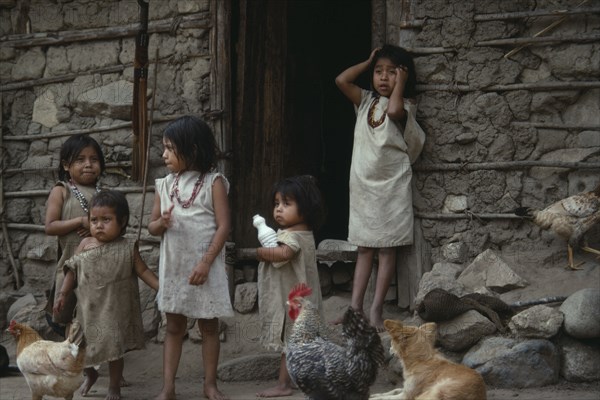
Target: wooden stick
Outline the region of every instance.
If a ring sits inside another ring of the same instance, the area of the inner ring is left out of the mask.
[[[476,14],[474,17],[474,21],[478,22],[491,21],[504,20],[550,16],[557,16],[570,15],[585,14],[600,13],[600,7],[593,7],[586,9],[560,10],[540,10],[516,12],[486,14]]]
[[[570,16],[565,15],[545,28],[535,34],[534,37],[537,37],[551,30],[560,24]],[[528,44],[523,44],[504,55],[504,58],[508,59],[513,55],[520,51],[528,46]],[[579,9],[583,4],[587,3],[588,0],[582,0],[574,9]]]
[[[117,123],[113,125],[66,131],[57,132],[48,134],[38,135],[5,136],[5,141],[21,141],[25,140],[30,141],[35,141],[41,139],[51,139],[61,137],[72,136],[78,134],[90,134],[115,130],[131,128],[132,124],[131,122],[125,122],[123,123]],[[178,118],[182,115],[171,115],[169,116],[160,116],[153,119],[153,122],[167,122]]]
[[[434,164],[418,163],[414,165],[413,170],[420,172],[451,171],[467,171],[490,170],[507,170],[520,169],[534,167],[562,168],[577,169],[600,169],[600,163],[584,162],[568,162],[554,161],[532,160],[530,161],[515,161],[497,162],[475,163],[456,163]]]
[[[7,35],[0,38],[3,46],[16,47],[20,48],[24,47],[62,45],[67,43],[91,41],[129,37],[135,36],[139,27],[137,23],[121,26],[97,28],[71,31],[46,32],[29,34]],[[177,28],[210,29],[211,27],[209,21],[204,18],[203,14],[194,14],[181,17],[181,21]],[[148,33],[163,33],[172,31],[173,18],[153,21],[148,23]]]
[[[479,214],[475,213],[435,213],[419,212],[415,212],[415,216],[423,219],[436,220],[445,220],[468,219],[523,219],[515,214],[507,213],[483,213]]]
[[[557,81],[552,82],[541,82],[523,83],[503,85],[496,85],[480,88],[472,87],[468,85],[436,84],[425,84],[417,85],[417,90],[421,92],[430,91],[445,91],[458,93],[463,92],[481,91],[486,92],[503,91],[524,90],[560,90],[571,89],[575,90],[580,89],[596,88],[600,87],[600,81],[573,81],[569,82]]]
[[[33,197],[37,197],[48,196],[50,192],[50,189],[45,190],[33,190],[13,192],[5,192],[5,198],[14,198]],[[144,188],[137,186],[135,187],[114,187],[110,189],[117,191],[124,193],[142,193]],[[152,186],[147,186],[146,191],[154,191],[156,187]]]
[[[0,92],[11,91],[35,86],[39,86],[54,83],[71,81],[85,74],[105,74],[109,73],[120,72],[133,65],[132,63],[119,65],[110,66],[88,71],[45,78],[35,79],[4,84],[0,85]]]
[[[407,47],[406,50],[410,53],[417,55],[437,54],[448,53],[453,53],[457,52],[457,50],[453,48],[443,47]]]
[[[518,121],[512,121],[511,124],[515,126],[530,127],[539,128],[554,129],[577,130],[585,130],[600,131],[600,125],[580,125],[564,124],[552,123],[540,122]]]
[[[475,47],[488,46],[520,45],[556,43],[566,43],[575,42],[582,43],[600,40],[600,34],[581,34],[583,35],[563,36],[531,37],[525,38],[513,38],[499,39],[480,41],[475,43]],[[508,53],[503,57],[506,57],[515,53]]]
[[[2,172],[7,175],[12,175],[18,173],[41,172],[48,172],[55,173],[59,166],[53,166],[49,167],[45,166],[36,168],[33,167],[29,168],[18,168],[6,169]],[[106,163],[105,165],[106,169],[113,168],[118,168],[131,167],[131,161],[119,161],[121,162]]]

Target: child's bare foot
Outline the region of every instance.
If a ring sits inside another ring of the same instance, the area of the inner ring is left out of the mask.
[[[256,394],[257,397],[269,398],[270,397],[277,397],[290,396],[294,393],[292,389],[289,385],[278,384],[277,386],[270,388]]]
[[[82,396],[86,396],[93,385],[94,385],[98,378],[98,372],[92,367],[84,369],[85,379],[83,383],[80,388],[80,393]]]
[[[343,320],[343,317],[339,317],[335,319],[331,321],[330,320],[330,324],[334,325],[338,325],[342,324]]]
[[[374,312],[372,310],[371,315],[369,320],[371,325],[372,326],[380,333],[385,331],[385,328],[383,322],[382,314],[379,310]]]
[[[126,387],[130,386],[130,383],[128,381],[127,382],[123,376],[121,376],[120,385],[120,387]]]
[[[164,387],[163,389],[155,399],[156,400],[176,400],[176,397],[174,389],[172,390],[166,390]]]
[[[113,388],[109,387],[107,397],[106,395],[105,400],[120,400],[121,398],[120,387]]]
[[[223,394],[219,391],[216,385],[209,384],[205,384],[204,389],[204,393],[205,397],[211,400],[227,400],[228,398]]]

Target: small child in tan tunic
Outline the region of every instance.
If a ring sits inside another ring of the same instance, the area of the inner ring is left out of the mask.
[[[140,256],[137,243],[128,240],[123,237],[129,218],[129,208],[125,196],[119,192],[108,190],[97,193],[91,200],[89,206],[89,223],[91,236],[84,239],[76,250],[76,254],[65,263],[65,277],[54,307],[55,312],[60,312],[64,304],[66,296],[74,289],[77,299],[76,319],[80,321],[86,338],[86,367],[109,361],[109,389],[105,400],[117,400],[121,399],[120,384],[124,366],[123,356],[127,351],[144,348],[144,341],[138,283],[138,277],[153,289],[158,290],[158,278],[146,265]]]
[[[287,370],[284,349],[287,331],[293,326],[287,315],[286,299],[290,289],[299,283],[305,283],[312,288],[312,294],[308,299],[317,306],[322,313],[322,301],[316,257],[315,240],[312,232],[321,225],[324,215],[321,195],[312,176],[305,175],[286,179],[276,184],[272,192],[273,206],[273,218],[281,228],[277,233],[278,247],[261,247],[257,249],[257,257],[260,262],[258,273],[259,311],[262,331],[261,340],[264,346],[272,350],[282,351],[278,384],[257,394],[260,397],[288,396],[292,394],[291,379]]]

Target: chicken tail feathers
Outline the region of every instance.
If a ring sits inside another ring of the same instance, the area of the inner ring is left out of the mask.
[[[352,340],[358,348],[364,349],[369,355],[372,361],[377,365],[383,365],[385,357],[384,351],[380,336],[375,328],[371,325],[362,312],[354,310],[352,307],[348,307],[348,308],[344,315],[342,325],[342,332],[345,337]]]
[[[515,209],[514,214],[518,216],[528,218],[532,218],[534,217],[533,213],[533,209],[532,209],[528,207],[519,207]]]
[[[76,320],[74,320],[71,325],[68,336],[67,340],[72,344],[80,348],[85,347],[85,341],[83,328],[80,323]]]

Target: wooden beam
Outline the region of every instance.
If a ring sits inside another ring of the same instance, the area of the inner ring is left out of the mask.
[[[540,82],[524,83],[501,85],[494,85],[481,88],[473,87],[468,85],[454,84],[417,84],[417,90],[421,92],[430,91],[444,91],[457,93],[478,91],[489,92],[523,90],[572,90],[600,88],[600,81],[552,81],[550,82]]]
[[[491,21],[504,20],[550,16],[561,16],[568,15],[587,14],[600,13],[600,7],[590,7],[592,8],[567,10],[537,10],[516,12],[481,14],[476,14],[474,17],[474,21],[478,22]]]
[[[415,216],[423,219],[436,220],[445,220],[468,219],[493,219],[491,220],[500,219],[523,219],[523,218],[511,213],[470,213],[472,212],[464,213],[437,213],[419,212],[415,212]]]
[[[108,27],[69,31],[47,32],[27,34],[7,35],[0,37],[3,46],[21,48],[26,47],[60,45],[68,43],[79,42],[103,40],[113,40],[119,38],[135,36],[139,27],[137,23],[120,26]],[[202,14],[194,14],[184,16],[148,22],[148,33],[159,33],[172,32],[173,29],[184,28],[209,29],[211,25],[207,18]]]
[[[568,124],[552,123],[540,122],[518,121],[512,121],[511,124],[515,126],[528,127],[551,129],[577,130],[585,130],[600,131],[600,125],[578,125]]]
[[[40,190],[17,191],[13,192],[5,192],[5,197],[8,198],[38,197],[44,197],[49,195],[51,189],[44,189]],[[115,187],[110,189],[113,190],[118,191],[126,194],[135,193],[142,193],[144,190],[144,188],[140,186],[133,187]],[[146,191],[150,192],[154,192],[155,188],[154,186],[147,186]]]
[[[581,34],[583,35],[563,36],[545,36],[535,37],[515,38],[495,39],[475,42],[474,46],[478,47],[487,46],[521,45],[559,43],[583,43],[596,41],[600,40],[600,34]]]
[[[570,162],[554,161],[532,160],[524,161],[489,162],[481,163],[451,163],[439,164],[417,163],[413,166],[413,170],[419,172],[455,171],[467,171],[490,170],[510,170],[534,167],[562,168],[577,169],[600,169],[600,163],[586,162]]]

